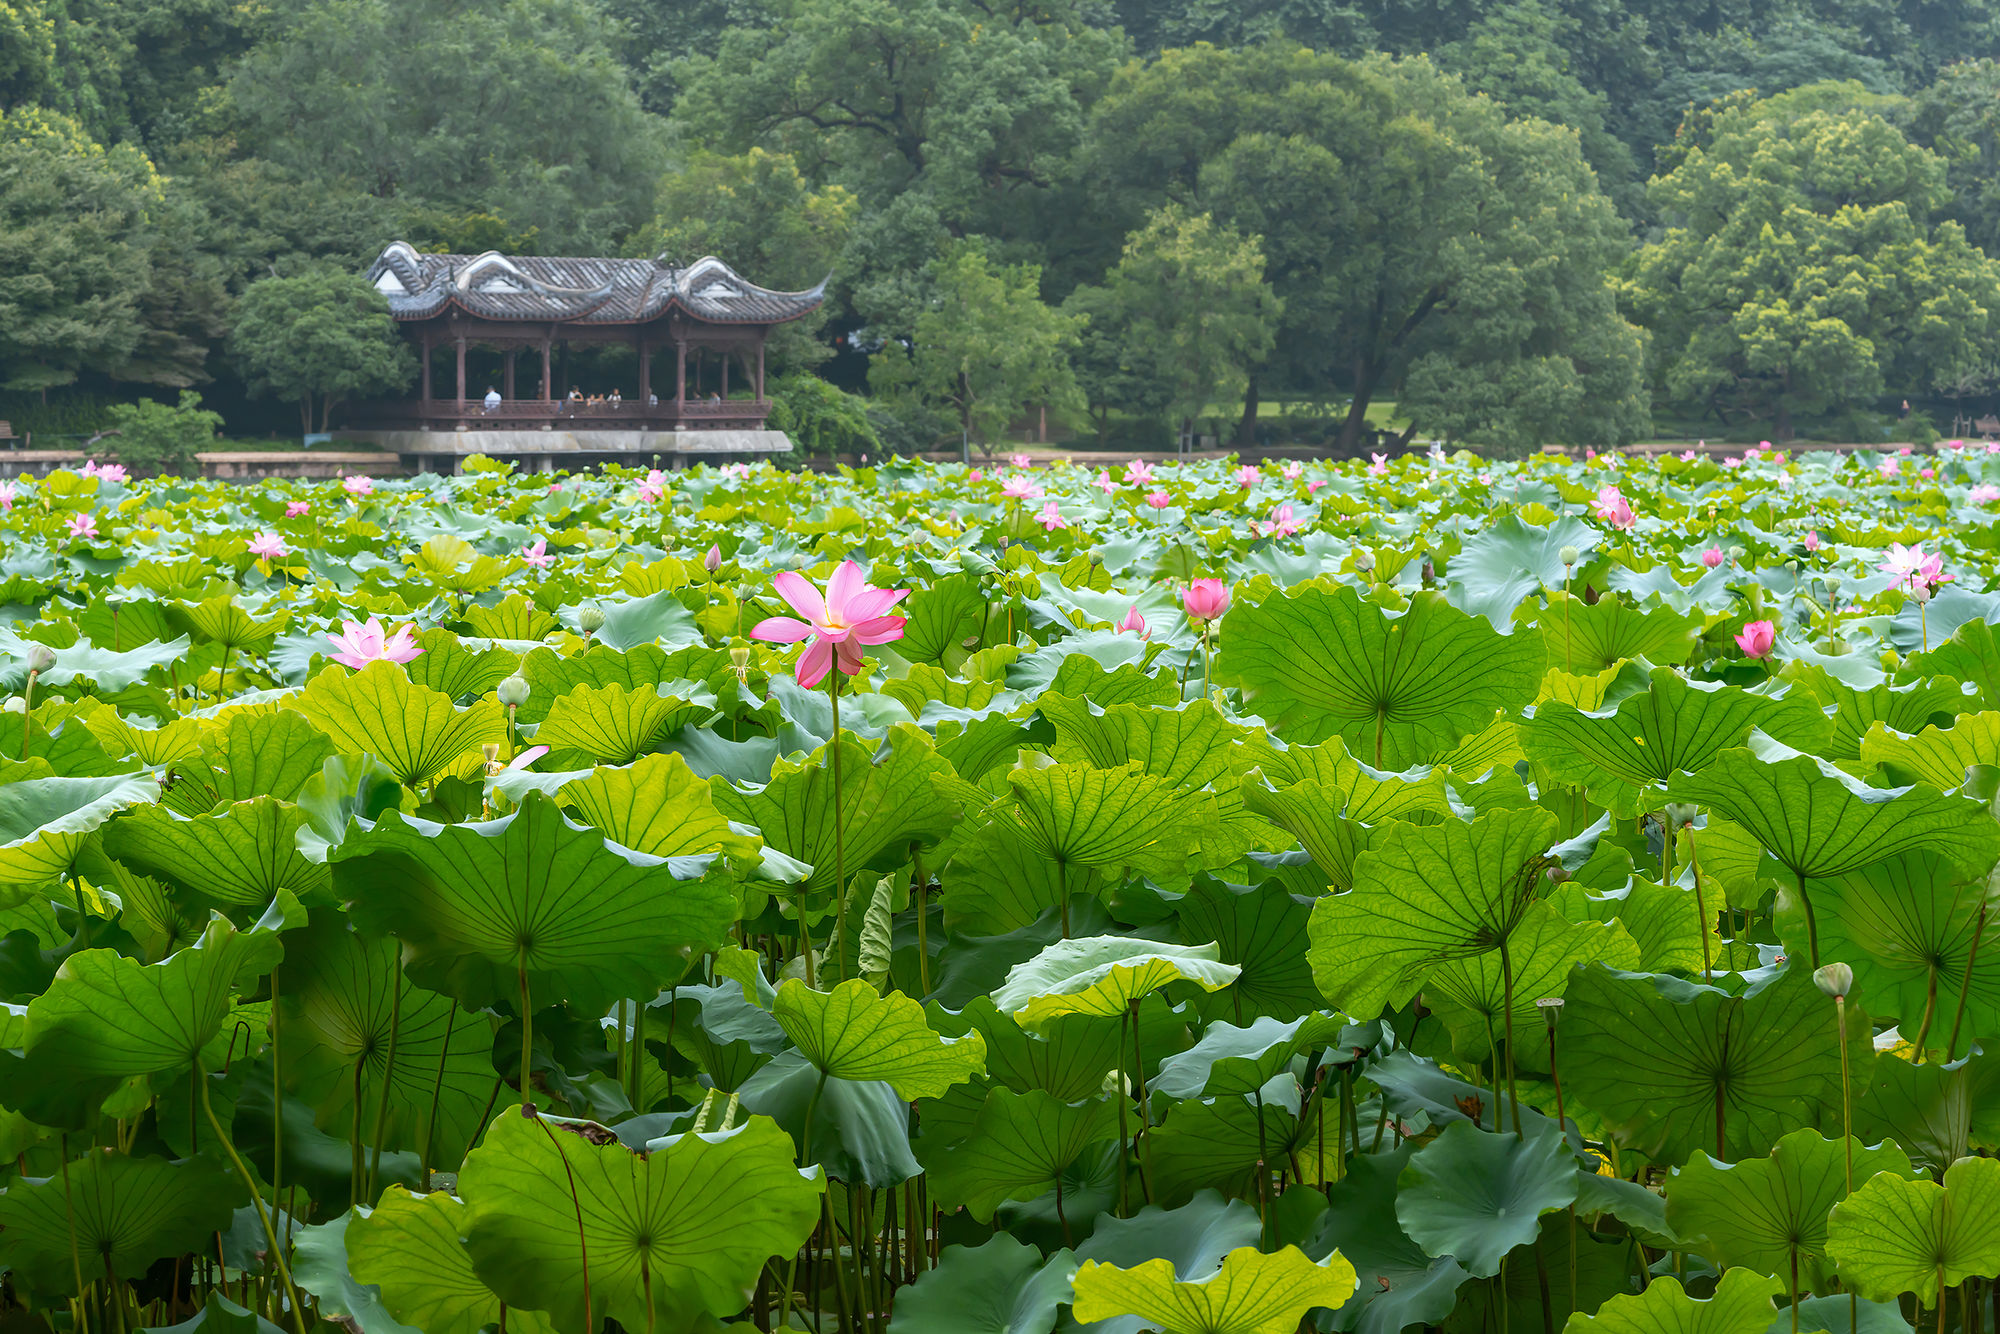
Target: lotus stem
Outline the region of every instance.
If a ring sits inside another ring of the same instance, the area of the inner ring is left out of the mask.
[[[1814,970],[1818,970],[1820,963],[1816,919],[1810,897],[1806,887],[1806,878],[1803,871],[1794,870],[1795,879],[1808,931],[1809,955],[1811,965]]]
[[[564,1167],[577,1224],[581,1266],[581,1277],[585,1314],[584,1330],[594,1331],[598,1328],[593,1316],[593,1304],[589,1266],[587,1239],[582,1216],[580,1196],[577,1190],[573,1172],[559,1139],[545,1120],[536,1115],[532,1106],[524,1106],[524,1111],[548,1137]],[[650,1272],[650,1257],[645,1269]]]
[[[59,1149],[62,1160],[62,1173],[65,1201],[66,1223],[69,1235],[73,1277],[78,1292],[79,1312],[81,1313],[84,1290],[74,1216],[74,1208],[69,1169],[68,1134],[64,1132],[59,1139]],[[87,1330],[87,1324],[79,1322],[79,1332]]]
[[[637,1001],[628,1044],[630,1052],[628,1071],[628,1099],[636,1115],[646,1110],[641,1104],[643,1093],[643,1063],[645,1059],[645,1033],[648,1004]]]
[[[1961,981],[1960,992],[1946,1051],[1946,1063],[1953,1061],[1969,994],[1973,968],[1977,956],[1988,914],[1988,904],[1982,901],[1977,918],[1973,936]]]
[[[1917,1063],[1928,1063],[1927,1038],[1935,1015],[1937,999],[1937,968],[1934,961],[1927,968],[1927,987],[1925,1007],[1914,1043]]]
[[[1703,958],[1703,983],[1712,981],[1713,968],[1711,947],[1709,938],[1711,921],[1706,911],[1702,879],[1694,828],[1690,822],[1686,827],[1690,844],[1690,857],[1689,862],[1693,877],[1698,915],[1700,920],[1699,929]]]
[[[920,843],[912,841],[911,852],[913,862],[912,895],[916,912],[918,947],[918,960],[920,988],[924,996],[928,997],[931,991],[929,971],[925,894],[928,888],[928,877],[923,860]]]
[[[1211,632],[1212,622],[1204,620],[1202,626],[1203,674],[1203,700],[1211,699],[1212,690],[1211,681]]]
[[[434,1080],[433,1095],[426,1119],[421,1154],[421,1176],[424,1187],[428,1191],[431,1178],[431,1157],[433,1149],[435,1124],[439,1110],[446,1063],[458,1008],[458,1001],[453,998],[448,1011],[447,1024]]]
[[[1119,1049],[1119,1065],[1120,1087],[1116,1101],[1118,1110],[1120,1149],[1118,1173],[1118,1189],[1120,1217],[1131,1217],[1127,1160],[1130,1150],[1127,1111],[1130,1077],[1127,1069],[1126,1046],[1123,1040],[1125,1027],[1130,1021],[1130,1011],[1121,1017],[1121,1027]]]
[[[1559,1073],[1557,1028],[1563,1001],[1559,996],[1538,1000],[1537,1004],[1544,1014],[1549,1046],[1550,1070],[1556,1103],[1558,1131],[1566,1136],[1567,1132],[1564,1099]],[[1575,1207],[1573,1203],[1567,1207],[1569,1258],[1569,1311],[1573,1313],[1576,1309],[1578,1260]]]
[[[1507,935],[1502,935],[1499,942],[1499,951],[1502,965],[1504,1017],[1506,1043],[1505,1066],[1508,1097],[1512,1107],[1514,1127],[1517,1139],[1524,1139],[1516,1082],[1514,1026],[1514,998],[1513,973]]]
[[[368,1167],[365,1199],[372,1204],[375,1198],[388,1114],[388,1107],[393,1081],[399,1034],[402,976],[399,955],[391,970],[392,1003],[390,1029],[384,1069],[378,1091],[378,1103],[373,1138],[373,1155]]]
[[[531,1079],[532,1017],[530,998],[530,985],[525,964],[525,946],[519,951],[517,971],[522,1028],[520,1072],[520,1091],[524,1109],[531,1115],[534,1110]]]
[[[846,905],[846,884],[842,804],[843,786],[839,708],[839,684],[842,674],[836,661],[829,669],[828,677],[832,716],[831,756],[832,760],[836,879],[835,892],[836,918],[836,938],[833,951],[840,979],[845,981]],[[808,985],[812,984],[810,954],[808,954]]]
[[[23,763],[28,759],[32,732],[32,699],[34,687],[40,673],[37,669],[31,668],[27,674],[23,694],[23,736],[20,759]]]
[[[1127,1003],[1132,1023],[1132,1042],[1135,1064],[1134,1079],[1139,1128],[1138,1134],[1144,1136],[1144,1159],[1140,1172],[1142,1191],[1147,1204],[1153,1203],[1151,1188],[1152,1165],[1150,1123],[1145,1078],[1145,1064],[1140,1044],[1140,1000],[1135,999]]]
[[[283,1284],[290,1306],[296,1334],[305,1334],[302,1306],[285,1255],[284,1247],[280,1245],[257,1185],[214,1112],[206,1078],[197,1060],[194,1067],[201,1105],[216,1138],[250,1192],[254,1209],[267,1240],[271,1260]]]
[[[272,1173],[271,1178],[272,1196],[274,1203],[282,1202],[283,1132],[283,1094],[280,1037],[281,1018],[279,965],[274,965],[270,973],[271,1003],[270,1031],[272,1047],[273,1087]]]

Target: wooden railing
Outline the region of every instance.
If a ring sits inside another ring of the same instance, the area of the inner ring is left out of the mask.
[[[365,400],[347,406],[347,420],[354,426],[382,428],[400,426],[481,429],[539,428],[545,426],[602,426],[636,429],[709,428],[761,426],[772,408],[769,399],[734,399],[717,402],[689,401],[677,407],[670,398],[654,404],[629,399],[616,403],[506,399],[489,409],[483,399],[461,400],[433,399],[425,400]]]

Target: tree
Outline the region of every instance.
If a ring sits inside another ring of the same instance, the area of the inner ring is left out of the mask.
[[[1952,380],[1983,363],[2000,307],[2000,265],[1974,249],[1957,222],[1933,220],[1947,198],[1944,161],[1906,139],[1856,85],[1815,85],[1763,101],[1740,103],[1719,114],[1669,174],[1654,181],[1655,204],[1670,224],[1661,238],[1637,253],[1626,289],[1631,310],[1655,334],[1658,382],[1671,398],[1725,418],[1771,419],[1779,436],[1790,435],[1796,417],[1863,405],[1891,387],[1911,392]]]
[[[2000,254],[2000,60],[1982,59],[1947,67],[1939,73],[1937,81],[1914,97],[1899,119],[1914,142],[1937,153],[1945,163],[1950,196],[1944,212],[1963,226],[1970,241],[1989,255]]]
[[[142,474],[196,471],[199,452],[213,443],[223,419],[218,413],[200,408],[201,397],[192,390],[183,390],[176,405],[167,405],[146,397],[135,404],[117,404],[108,411],[117,439],[115,450],[119,462]]]
[[[1607,278],[1628,246],[1623,226],[1583,160],[1575,133],[1532,119],[1513,120],[1423,59],[1349,61],[1274,42],[1239,53],[1198,47],[1123,70],[1093,118],[1091,163],[1108,191],[1138,203],[1150,193],[1184,203],[1262,240],[1269,282],[1284,304],[1274,354],[1252,375],[1243,418],[1253,423],[1259,378],[1344,389],[1350,402],[1338,443],[1353,452],[1368,438],[1367,407],[1377,395],[1393,394],[1414,432],[1461,433],[1469,440],[1523,440],[1532,430],[1560,440],[1630,440],[1648,429],[1638,332],[1619,315]],[[1479,410],[1468,413],[1451,388],[1460,377],[1482,385]],[[1575,386],[1559,403],[1545,391],[1551,380]]]
[[[770,383],[772,410],[768,423],[771,428],[785,432],[804,454],[836,457],[841,454],[858,454],[881,448],[881,442],[869,417],[866,401],[806,372],[775,377]]]
[[[1033,265],[994,265],[980,241],[970,240],[950,244],[932,264],[927,277],[933,300],[917,316],[908,344],[890,342],[871,364],[870,383],[877,391],[950,408],[969,437],[988,450],[1013,419],[1035,403],[1063,412],[1079,405],[1077,384],[1065,354],[1083,320],[1045,305],[1039,295],[1040,268]]]
[[[386,299],[360,276],[334,271],[316,271],[293,277],[270,278],[252,284],[238,304],[229,343],[252,392],[295,399],[300,405],[302,430],[312,432],[314,399],[319,399],[319,430],[326,431],[333,406],[354,395],[394,391],[409,383],[417,364],[389,314]]]

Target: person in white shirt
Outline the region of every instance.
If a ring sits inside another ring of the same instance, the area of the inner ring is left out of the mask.
[[[491,413],[497,410],[502,402],[502,398],[498,390],[490,386],[483,399],[485,413]]]

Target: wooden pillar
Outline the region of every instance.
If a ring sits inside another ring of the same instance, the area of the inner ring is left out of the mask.
[[[765,398],[766,365],[765,360],[765,339],[760,335],[757,346],[756,387],[756,397],[761,403]]]
[[[466,363],[467,342],[463,336],[456,339],[456,398],[462,404],[467,398]]]
[[[730,356],[730,350],[726,345],[720,358],[720,382],[719,397],[726,401],[729,394],[728,376]]]
[[[647,406],[650,395],[650,360],[649,349],[646,339],[642,336],[637,339],[638,371],[638,402],[642,408]]]
[[[686,363],[687,351],[685,339],[676,339],[676,375],[675,408],[677,421],[684,413],[686,397]]]
[[[553,402],[553,387],[551,354],[552,338],[545,336],[541,345],[542,362],[541,397],[544,402]]]
[[[420,338],[422,354],[421,398],[426,401],[431,400],[433,396],[432,371],[432,359],[433,343],[430,335],[427,331]]]
[[[503,380],[502,393],[505,400],[513,401],[516,393],[515,380],[515,365],[518,351],[517,347],[510,346],[503,350]]]

